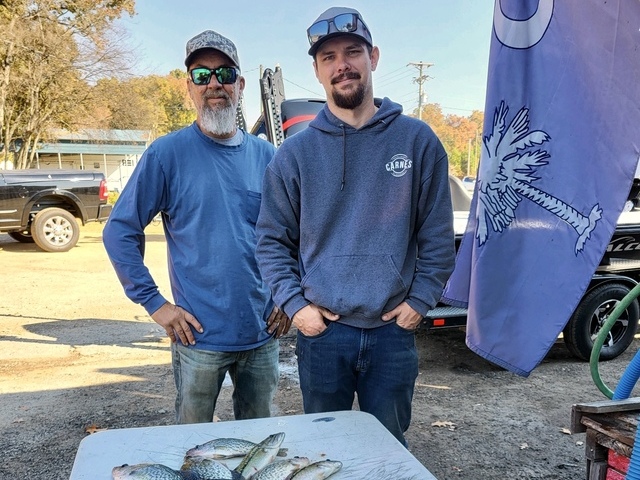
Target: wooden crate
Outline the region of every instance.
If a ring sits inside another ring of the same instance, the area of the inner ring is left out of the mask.
[[[640,398],[631,398],[623,400],[610,400],[581,404],[572,405],[571,428],[571,433],[586,433],[586,442],[587,480],[623,480],[627,472],[636,434],[640,412]]]

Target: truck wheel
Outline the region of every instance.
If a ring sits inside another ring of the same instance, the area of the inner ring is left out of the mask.
[[[31,234],[29,229],[27,229],[17,232],[8,232],[8,235],[15,240],[22,243],[34,243],[34,240]]]
[[[75,218],[72,214],[65,210],[60,208],[48,208],[39,212],[34,218],[31,230],[32,235],[37,246],[43,250],[49,252],[64,252],[69,250],[75,246],[79,238],[79,227]]]
[[[563,331],[564,342],[571,354],[582,360],[589,361],[593,345],[598,334],[609,316],[620,302],[631,290],[625,285],[617,283],[599,285],[588,293],[581,301]],[[600,360],[610,360],[615,358],[626,350],[634,338],[638,325],[640,314],[640,307],[636,298],[619,317],[609,332],[603,344],[600,354]]]

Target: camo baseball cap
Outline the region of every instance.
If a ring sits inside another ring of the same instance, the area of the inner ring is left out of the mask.
[[[212,30],[206,30],[197,35],[189,40],[186,45],[186,51],[185,66],[189,68],[193,54],[199,50],[208,48],[216,50],[224,54],[233,62],[234,66],[240,68],[236,46],[231,40]]]

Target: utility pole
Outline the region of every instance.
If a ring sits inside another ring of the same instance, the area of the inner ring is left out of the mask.
[[[471,161],[471,154],[470,156],[471,148],[471,143],[472,139],[469,139],[468,142],[468,146],[467,165],[467,176],[470,176],[471,168],[470,169]]]
[[[423,75],[423,68],[428,68],[434,65],[433,63],[417,62],[411,62],[406,66],[413,66],[419,69],[419,73],[418,77],[414,79],[414,83],[418,83],[419,87],[418,112],[418,118],[422,121],[422,112],[423,90],[423,83],[427,80],[433,78],[427,75]]]

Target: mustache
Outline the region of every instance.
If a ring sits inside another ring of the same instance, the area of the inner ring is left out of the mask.
[[[209,92],[204,95],[204,99],[219,98],[223,98],[229,101],[231,100],[231,98],[225,91],[221,90],[219,90],[215,91]]]
[[[359,73],[355,72],[346,72],[332,79],[331,84],[335,84],[344,80],[353,79],[353,80],[357,80],[361,79],[361,77]]]

